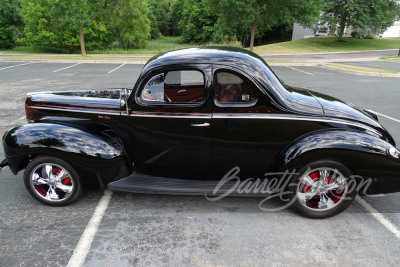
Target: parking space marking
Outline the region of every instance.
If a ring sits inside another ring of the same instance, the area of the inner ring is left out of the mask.
[[[296,68],[289,66],[285,66],[288,68],[299,71],[300,72],[302,72],[309,75],[315,75],[313,73],[307,72]]]
[[[373,113],[377,113],[376,114],[392,120],[400,123],[400,120],[396,119],[386,115],[380,113],[375,111],[371,110]]]
[[[380,213],[375,209],[365,200],[359,196],[357,194],[356,199],[356,201],[361,205],[377,220],[388,230],[391,232],[400,240],[400,229],[382,214]]]
[[[2,70],[16,67],[20,66],[29,65],[27,64],[32,64],[35,62],[28,62],[30,63],[25,63],[11,66],[0,68],[0,70]]]
[[[123,66],[127,64],[125,63],[122,64],[116,68],[108,72],[108,74],[109,74],[117,70]]]
[[[76,64],[63,68],[56,70],[53,71],[53,73],[67,69],[75,66],[80,64],[82,63],[76,63]]]
[[[108,206],[112,196],[113,191],[105,190],[103,195],[98,204],[79,241],[66,267],[78,267],[82,266],[85,260],[90,248],[92,242],[94,238],[100,224],[103,216]]]
[[[10,126],[11,126],[22,120],[26,118],[24,115],[23,117],[22,117],[10,124]]]

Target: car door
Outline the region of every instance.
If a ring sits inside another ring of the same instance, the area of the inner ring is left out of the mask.
[[[215,66],[213,78],[213,93],[214,97],[213,106],[213,163],[216,177],[220,179],[233,168],[237,166],[240,168],[241,178],[256,177],[263,177],[265,171],[269,169],[278,153],[284,144],[279,132],[272,132],[276,130],[276,121],[269,121],[261,119],[264,114],[273,113],[279,113],[280,111],[274,108],[268,101],[269,98],[262,94],[253,81],[241,71],[223,66]]]
[[[193,65],[182,67],[167,67],[153,72],[144,78],[144,82],[137,89],[135,100],[130,116],[131,152],[136,169],[158,175],[190,179],[208,179],[212,166],[211,108],[208,95],[208,90],[211,84],[210,77],[211,69],[209,65]]]
[[[278,104],[271,96],[272,88],[265,88],[258,84],[256,79],[238,69],[220,65],[213,65],[213,93],[214,97],[213,106],[213,164],[217,179],[220,179],[237,165],[240,169],[240,178],[259,177],[264,177],[268,171],[272,170],[280,154],[293,141],[309,133],[330,127],[328,122],[324,122],[319,114],[317,116],[287,109]],[[309,104],[308,99],[303,94],[292,92],[297,95],[290,100],[298,101],[297,105],[305,106]]]

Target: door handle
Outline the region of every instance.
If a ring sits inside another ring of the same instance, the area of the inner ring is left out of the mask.
[[[191,125],[191,126],[198,127],[206,127],[211,125],[208,123],[194,123],[192,124]]]

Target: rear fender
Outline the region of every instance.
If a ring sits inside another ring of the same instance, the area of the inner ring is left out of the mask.
[[[56,157],[65,160],[74,167],[79,174],[83,183],[88,185],[95,184],[102,186],[112,181],[126,176],[131,172],[128,158],[121,143],[110,135],[104,129],[94,132],[92,127],[90,130],[84,130],[81,125],[77,129],[71,125],[66,125],[51,123],[32,123],[10,129],[3,137],[3,143],[6,158],[10,168],[14,174],[25,168],[30,159],[37,155],[47,155]]]

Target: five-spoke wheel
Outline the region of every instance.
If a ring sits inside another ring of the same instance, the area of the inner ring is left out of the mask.
[[[353,187],[349,187],[351,179],[351,172],[344,166],[338,163],[329,161],[322,161],[320,162],[312,163],[300,170],[300,174],[295,180],[296,187],[292,187],[292,196],[294,198],[294,207],[304,215],[313,218],[326,218],[337,214],[347,208],[356,195],[356,191]]]
[[[54,206],[61,206],[70,204],[79,194],[81,190],[81,187],[78,175],[72,167],[67,163],[59,159],[51,157],[36,157],[28,165],[25,171],[24,178],[25,185],[33,197],[43,203]]]

